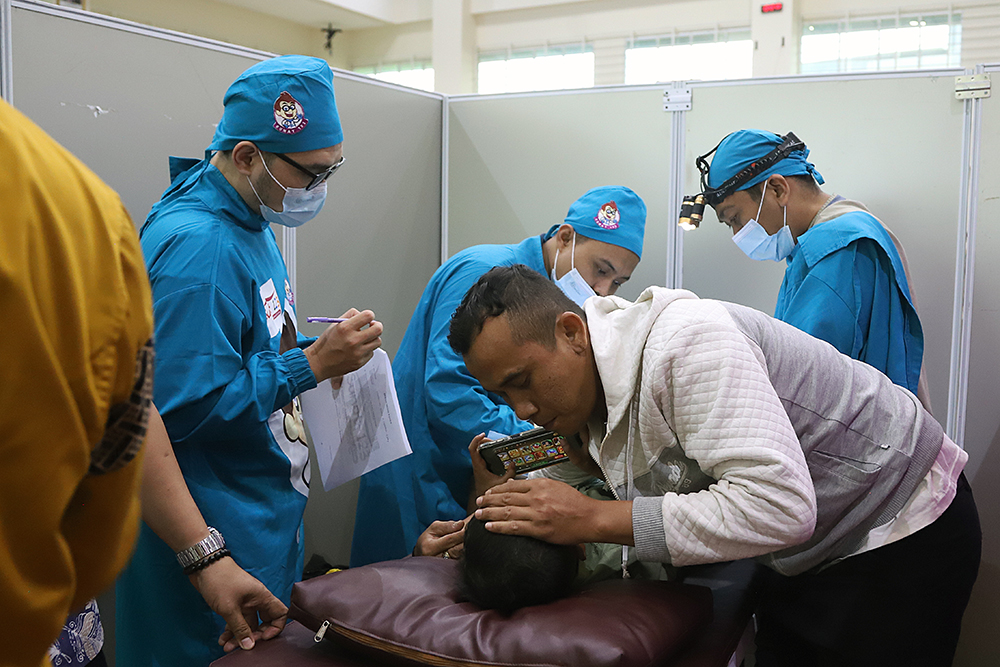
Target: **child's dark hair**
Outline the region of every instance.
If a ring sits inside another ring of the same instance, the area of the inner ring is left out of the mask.
[[[493,609],[508,614],[521,607],[546,603],[566,596],[572,591],[579,565],[578,549],[574,546],[550,544],[530,537],[493,533],[487,530],[483,521],[472,517],[466,528],[461,586],[465,597],[482,608]]]

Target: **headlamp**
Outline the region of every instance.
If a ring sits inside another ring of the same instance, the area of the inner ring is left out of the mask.
[[[696,165],[700,172],[701,193],[697,195],[685,196],[682,202],[678,225],[687,230],[697,228],[703,216],[706,203],[714,208],[752,179],[795,151],[805,150],[806,145],[791,132],[779,137],[782,143],[763,157],[753,162],[728,179],[717,188],[711,188],[708,183],[710,165],[706,159],[716,152],[721,142],[709,152],[696,158]]]
[[[683,199],[680,213],[679,226],[688,231],[698,228],[703,217],[706,201],[704,194],[700,194],[692,196],[685,196]]]

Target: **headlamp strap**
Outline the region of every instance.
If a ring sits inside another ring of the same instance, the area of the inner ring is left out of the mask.
[[[784,159],[793,152],[806,149],[806,145],[791,132],[781,137],[781,144],[763,157],[753,162],[728,179],[717,188],[710,188],[708,184],[708,177],[710,166],[706,159],[717,151],[722,142],[710,151],[696,159],[696,165],[701,173],[701,184],[704,196],[713,207],[717,205],[741,186],[779,161]]]

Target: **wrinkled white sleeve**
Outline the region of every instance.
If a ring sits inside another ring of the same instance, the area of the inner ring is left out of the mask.
[[[757,556],[806,541],[814,530],[816,518],[815,493],[799,442],[763,366],[754,353],[755,345],[739,332],[728,315],[703,311],[682,328],[673,327],[667,340],[656,341],[656,326],[645,349],[659,351],[645,377],[652,380],[653,400],[675,433],[683,451],[717,482],[699,492],[636,499],[633,506],[633,526],[638,554],[641,560],[670,562],[678,566]]]

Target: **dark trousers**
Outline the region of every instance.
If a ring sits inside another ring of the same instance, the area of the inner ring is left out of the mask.
[[[947,511],[932,524],[897,542],[851,557],[819,571],[787,578],[767,569],[757,613],[758,622],[756,664],[760,667],[860,667],[869,666],[944,667],[951,665],[959,637],[961,622],[979,567],[982,536],[972,491],[963,474],[959,477],[957,494]]]

